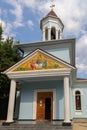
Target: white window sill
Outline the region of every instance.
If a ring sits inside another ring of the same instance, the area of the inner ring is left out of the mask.
[[[82,114],[82,110],[75,110],[75,114],[77,115],[81,115]]]

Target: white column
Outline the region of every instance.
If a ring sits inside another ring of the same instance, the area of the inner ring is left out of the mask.
[[[58,30],[56,30],[56,40],[58,40]]]
[[[62,39],[62,32],[60,30],[60,39]]]
[[[48,28],[48,40],[51,40],[51,28]]]
[[[45,41],[45,29],[43,29],[42,38],[43,41]]]
[[[69,89],[69,77],[67,76],[65,77],[64,78],[64,123],[68,124],[68,123],[72,122],[70,120],[70,102]]]
[[[16,90],[16,81],[15,80],[11,80],[10,90],[9,99],[8,109],[7,118],[6,122],[13,122],[13,118],[14,110],[15,96]]]

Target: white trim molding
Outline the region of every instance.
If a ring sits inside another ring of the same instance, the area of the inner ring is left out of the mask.
[[[40,77],[44,77],[48,76],[46,77],[50,76],[48,77],[53,76],[61,76],[70,75],[71,73],[71,68],[61,68],[63,69],[59,69],[45,70],[41,70],[29,71],[19,72],[21,71],[17,72],[8,72],[7,75],[10,79],[14,79],[23,78],[29,78]]]
[[[78,91],[80,91],[81,95],[83,95],[83,90],[79,88],[77,88],[73,90],[73,96],[75,96],[75,92]]]
[[[34,90],[34,95],[33,108],[33,119],[36,120],[36,116],[37,108],[37,93],[40,92],[53,92],[53,120],[56,119],[56,89],[36,89],[38,90]]]

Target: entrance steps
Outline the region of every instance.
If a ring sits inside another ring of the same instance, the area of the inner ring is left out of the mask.
[[[8,125],[0,125],[0,130],[72,130],[72,126],[63,126],[59,123],[57,122],[55,123],[56,122],[51,122],[47,123],[49,122],[44,123],[40,122],[35,124],[36,123],[29,123],[31,124],[27,123],[21,122],[23,123],[18,122],[16,123],[15,123]]]

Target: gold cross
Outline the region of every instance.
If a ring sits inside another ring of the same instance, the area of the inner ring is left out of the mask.
[[[53,11],[53,8],[56,6],[52,4],[50,7]]]

